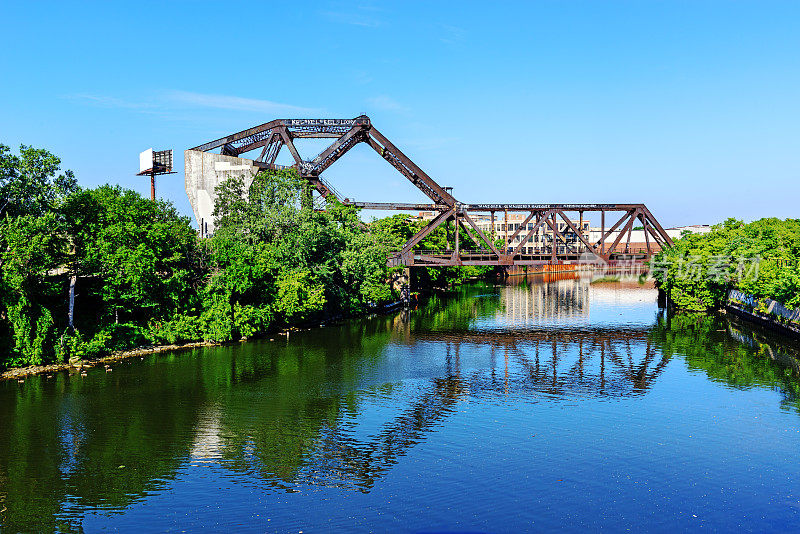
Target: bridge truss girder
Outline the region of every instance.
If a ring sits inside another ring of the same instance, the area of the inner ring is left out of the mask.
[[[620,262],[624,261],[643,262],[663,248],[672,246],[672,240],[644,204],[586,204],[578,205],[560,204],[538,205],[503,204],[481,205],[458,204],[450,209],[430,205],[426,209],[430,211],[438,210],[439,214],[411,238],[401,250],[389,258],[389,266],[489,266],[536,265],[566,263]],[[468,234],[470,242],[462,244],[460,231],[453,231],[452,248],[440,251],[413,250],[424,238],[436,229],[449,223]],[[602,221],[599,238],[591,239],[581,223],[586,213],[599,213]],[[517,223],[514,231],[504,229],[501,245],[496,243],[494,228],[496,223],[505,221],[503,228],[509,228],[508,213],[522,213],[527,215],[521,223]],[[491,214],[489,235],[482,231],[471,215],[480,212]],[[637,221],[644,237],[643,246],[631,247],[631,239]],[[614,225],[605,227],[606,217],[613,213]],[[579,216],[578,226],[569,215],[577,212]],[[534,236],[542,239],[531,247]],[[497,212],[504,214],[502,220],[496,217]]]
[[[205,152],[220,148],[220,154],[238,157],[247,152],[261,148],[261,152],[254,164],[263,169],[278,169],[283,167],[274,163],[284,145],[289,150],[295,162],[291,167],[297,169],[300,176],[312,183],[320,194],[326,198],[330,196],[342,200],[321,178],[322,173],[358,143],[365,142],[436,204],[453,205],[456,200],[374,127],[368,117],[362,116],[353,119],[289,119],[275,120],[198,146],[190,150]],[[295,146],[294,140],[304,138],[334,138],[333,143],[312,160],[303,160]]]
[[[196,147],[190,150],[204,152],[220,149],[220,154],[237,157],[254,150],[261,149],[260,154],[252,163],[256,168],[267,169],[288,168],[274,163],[283,147],[288,149],[296,163],[291,166],[325,198],[366,209],[431,211],[436,214],[431,221],[408,241],[401,250],[388,258],[389,266],[534,265],[579,261],[590,256],[607,262],[647,259],[660,248],[672,245],[672,240],[644,204],[467,204],[459,202],[376,129],[366,115],[351,119],[288,119],[274,120]],[[357,202],[342,198],[322,177],[322,173],[358,143],[366,143],[432,201],[428,204]],[[434,251],[414,250],[426,236],[438,228],[452,222],[455,228],[464,229],[472,242],[465,245],[460,242],[459,231],[454,231],[453,249]],[[506,218],[508,213],[526,213],[525,222],[499,247],[495,246],[494,223],[497,212],[503,213]],[[582,228],[577,229],[568,216],[570,212],[578,212],[581,222],[586,212],[599,212],[602,219],[601,238],[593,242],[586,238]],[[303,160],[293,142],[303,138],[332,138],[334,142],[312,160]],[[632,252],[630,242],[636,220],[641,223],[645,240],[645,247]],[[475,221],[472,214],[491,213],[492,233],[488,237]],[[524,247],[540,231],[550,240],[534,247]],[[559,230],[562,221],[579,242],[569,242]],[[605,214],[617,212],[619,219],[606,231]],[[515,238],[524,231],[524,237],[515,246],[511,246]],[[617,235],[609,245],[606,241],[615,231]]]

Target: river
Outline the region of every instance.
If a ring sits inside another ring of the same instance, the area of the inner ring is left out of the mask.
[[[120,361],[105,369],[0,382],[0,523],[4,530],[90,532],[106,529],[145,532],[211,530],[288,532],[419,531],[624,530],[674,531],[704,527],[716,530],[780,531],[800,529],[800,387],[793,367],[794,344],[725,317],[668,317],[658,308],[656,289],[634,281],[591,284],[589,278],[565,274],[549,277],[514,278],[506,284],[474,283],[443,296],[434,296],[418,309],[228,346],[204,348]]]

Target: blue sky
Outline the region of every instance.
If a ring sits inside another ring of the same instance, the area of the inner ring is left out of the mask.
[[[57,153],[85,187],[114,182],[149,195],[148,180],[135,177],[139,152],[149,147],[175,149],[180,173],[160,180],[159,193],[188,215],[192,212],[183,189],[182,152],[186,148],[278,117],[354,117],[361,113],[441,184],[453,186],[455,196],[465,202],[645,202],[665,226],[717,222],[731,216],[749,220],[766,216],[798,217],[800,159],[800,2],[609,2],[583,2],[284,2],[267,4],[178,2],[35,3],[3,1],[0,23],[0,144],[41,146]],[[416,201],[424,198],[370,149],[362,145],[330,168],[325,175],[346,197],[373,201]],[[305,156],[313,157],[323,146],[312,142],[298,146]]]

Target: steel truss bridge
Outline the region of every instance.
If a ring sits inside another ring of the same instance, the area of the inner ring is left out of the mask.
[[[433,213],[431,220],[400,249],[388,258],[389,266],[449,266],[478,265],[493,266],[536,265],[595,261],[609,263],[646,261],[654,253],[674,243],[645,204],[471,204],[460,202],[445,188],[441,186],[373,126],[369,118],[363,115],[352,119],[281,119],[268,122],[201,145],[186,151],[188,161],[191,153],[209,153],[218,149],[220,155],[243,162],[252,169],[282,169],[289,168],[275,163],[283,147],[287,148],[295,162],[292,167],[324,197],[363,209],[423,211]],[[366,143],[430,199],[430,203],[363,202],[342,198],[321,174],[358,143]],[[303,159],[295,146],[295,140],[305,138],[332,138],[334,142],[313,159]],[[447,249],[428,251],[417,249],[424,238],[442,225],[448,230]],[[599,235],[589,239],[583,225],[586,213],[599,213],[601,222]],[[630,244],[636,226],[644,237],[644,243]],[[498,246],[495,231],[496,223],[503,223],[502,243]],[[464,242],[456,229],[463,229],[471,241]],[[241,155],[259,150],[255,159],[246,159]],[[509,213],[517,215],[509,232]],[[190,187],[187,167],[187,194]],[[198,210],[190,193],[196,215]],[[476,219],[484,221],[483,229]]]

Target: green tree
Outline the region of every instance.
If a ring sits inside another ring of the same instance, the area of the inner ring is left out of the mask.
[[[96,293],[102,304],[96,315],[102,323],[131,321],[141,324],[150,319],[160,318],[183,311],[194,303],[191,297],[199,289],[202,279],[202,270],[198,268],[200,257],[195,233],[188,218],[179,215],[172,204],[160,201],[153,202],[132,191],[106,185],[90,190],[84,190],[70,196],[64,207],[67,230],[74,248],[73,268],[80,277],[95,279]]]
[[[9,147],[0,144],[0,215],[12,217],[27,215],[41,216],[53,208],[68,195],[78,188],[73,172],[68,170],[59,175],[61,161],[58,157],[45,150],[22,145],[19,156],[11,154]]]
[[[720,306],[726,298],[728,289],[736,287],[757,297],[773,298],[790,307],[800,306],[800,219],[781,220],[774,218],[766,218],[747,224],[731,218],[713,227],[711,232],[704,234],[687,234],[675,242],[675,246],[665,250],[656,255],[651,263],[655,277],[663,289],[669,291],[673,300],[681,308],[698,311]]]
[[[379,237],[367,231],[359,219],[357,210],[332,200],[315,208],[309,202],[308,184],[293,171],[273,171],[259,174],[247,189],[244,177],[232,177],[217,188],[215,233],[208,243],[212,273],[205,294],[201,323],[206,339],[226,340],[241,336],[257,335],[273,325],[310,321],[326,314],[347,314],[356,313],[393,298],[386,266],[387,246]]]
[[[57,339],[52,308],[58,291],[57,277],[52,276],[63,261],[65,253],[65,241],[58,231],[60,224],[58,217],[51,212],[41,216],[25,215],[0,221],[0,233],[3,237],[5,248],[1,256],[2,268],[0,272],[0,299],[8,322],[6,328],[13,340],[10,344],[11,355],[6,362],[11,365],[40,364],[53,357]]]
[[[56,338],[54,310],[58,307],[55,297],[59,288],[59,268],[63,261],[67,243],[63,222],[59,209],[68,195],[76,190],[77,186],[71,170],[60,174],[60,159],[47,151],[22,145],[19,155],[14,155],[7,146],[0,144],[0,293],[0,305],[0,345],[8,354],[5,359],[6,364],[17,365],[42,363],[53,356]]]

